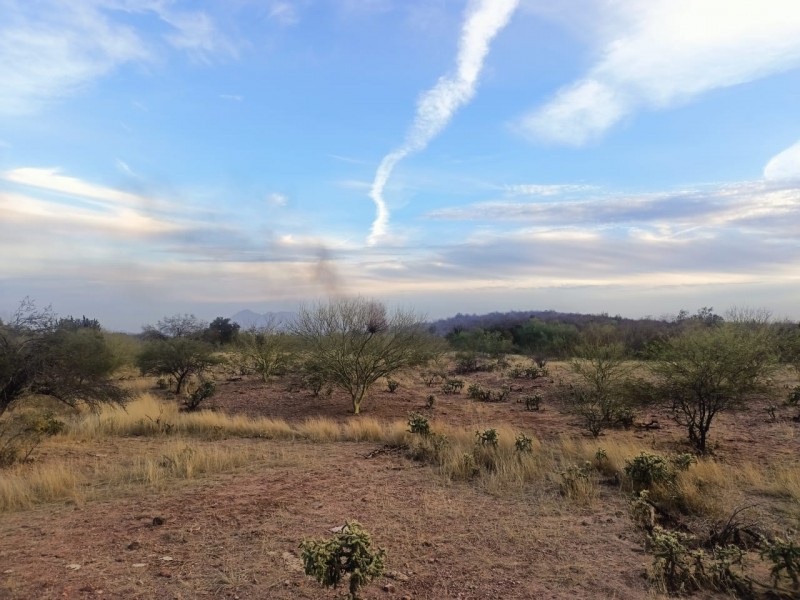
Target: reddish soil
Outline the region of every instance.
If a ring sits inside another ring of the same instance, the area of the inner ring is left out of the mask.
[[[429,468],[394,452],[378,452],[375,444],[287,442],[231,439],[213,443],[254,445],[263,450],[263,458],[236,472],[175,484],[160,492],[127,491],[81,505],[48,505],[35,510],[0,515],[0,599],[101,598],[203,598],[280,599],[337,597],[302,574],[297,543],[308,537],[324,537],[347,518],[359,520],[388,552],[387,575],[367,586],[364,598],[463,599],[655,598],[642,575],[652,559],[643,551],[643,534],[632,526],[625,497],[612,488],[602,488],[600,500],[590,509],[566,504],[553,489],[533,488],[496,498],[469,484],[449,484]],[[363,415],[385,420],[405,419],[410,411],[422,412],[437,420],[467,427],[506,423],[543,439],[583,433],[578,420],[562,411],[555,397],[553,380],[510,380],[497,373],[479,373],[462,378],[497,390],[505,382],[515,386],[509,400],[500,404],[470,401],[465,394],[446,395],[410,375],[400,378],[401,387],[392,395],[379,383],[363,406]],[[218,410],[297,421],[312,417],[352,420],[348,398],[340,392],[315,397],[286,379],[265,385],[257,380],[220,382],[214,404]],[[773,423],[760,400],[745,412],[720,416],[711,433],[721,460],[759,462],[783,457],[794,462],[800,454],[799,426],[789,418],[797,411],[781,406]],[[50,451],[111,460],[124,453],[158,453],[158,440],[115,438],[88,446]],[[659,446],[679,449],[685,434],[662,409],[641,413],[639,422],[658,421],[662,429],[634,434]],[[531,413],[515,400],[535,391],[545,397],[541,411]],[[430,393],[436,396],[434,409],[424,407]],[[556,364],[550,370],[556,379],[565,373]]]

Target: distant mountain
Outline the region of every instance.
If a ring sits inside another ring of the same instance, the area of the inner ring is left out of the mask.
[[[246,330],[254,327],[259,328],[271,325],[281,330],[286,329],[296,319],[296,313],[289,311],[268,312],[260,314],[246,308],[230,317],[231,321],[239,324],[242,330]]]

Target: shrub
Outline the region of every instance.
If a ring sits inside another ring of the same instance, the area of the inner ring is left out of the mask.
[[[52,413],[47,412],[42,414],[24,415],[15,416],[0,423],[0,468],[8,467],[18,462],[27,461],[35,450],[45,438],[60,433],[65,426],[63,422],[55,418]]]
[[[432,387],[447,377],[436,371],[423,371],[421,374],[421,378],[427,387]]]
[[[328,383],[326,378],[322,373],[315,371],[309,371],[303,378],[303,386],[311,392],[313,397],[318,397],[322,390],[326,385]]]
[[[200,386],[191,393],[184,401],[184,406],[187,411],[194,411],[199,409],[201,403],[216,394],[216,385],[214,381],[203,381]]]
[[[592,468],[588,462],[582,466],[571,465],[559,473],[561,477],[560,488],[562,495],[571,500],[581,503],[589,503],[596,495],[597,491],[594,483],[591,479]]]
[[[786,405],[795,407],[800,405],[800,386],[795,386],[792,391],[788,395],[786,401],[785,400]]]
[[[426,401],[426,407],[430,409],[434,408],[434,407],[436,400],[435,395],[431,394],[427,396]]]
[[[690,453],[681,453],[670,458],[670,464],[675,471],[687,471],[692,465],[697,463],[697,459],[696,456]]]
[[[475,433],[478,443],[482,446],[486,446],[497,447],[499,439],[499,435],[496,429],[490,428],[483,431],[476,431]]]
[[[442,386],[442,392],[445,394],[459,394],[464,386],[464,381],[460,379],[447,379]]]
[[[531,365],[514,367],[509,372],[509,377],[517,379],[529,379],[534,380],[548,376],[549,372],[546,368],[533,364]]]
[[[473,399],[485,402],[502,402],[507,399],[511,391],[509,387],[503,386],[500,390],[494,391],[489,389],[485,389],[479,384],[471,384],[468,388],[468,396]]]
[[[790,579],[794,590],[800,589],[800,547],[791,540],[787,541],[777,538],[771,542],[764,539],[762,542],[764,546],[760,554],[761,558],[769,560],[772,564],[770,572],[774,585],[778,585],[779,581],[784,577]]]
[[[524,453],[532,453],[532,439],[524,434],[520,433],[515,440],[515,448],[517,452]]]
[[[400,383],[395,380],[391,379],[387,379],[387,388],[390,393],[394,393],[398,388]]]
[[[349,598],[354,600],[358,598],[359,591],[366,583],[383,574],[386,553],[383,548],[372,551],[372,542],[370,534],[356,521],[346,521],[341,530],[328,540],[305,540],[300,545],[305,574],[314,577],[322,586],[337,588],[345,575],[349,574]]]
[[[752,581],[744,575],[744,551],[735,545],[713,546],[709,556],[701,550],[694,550],[690,548],[693,538],[686,534],[668,531],[656,525],[648,535],[648,543],[654,556],[653,568],[655,576],[670,594],[684,594],[703,588],[724,592],[730,592],[741,598],[752,597]]]
[[[455,371],[458,373],[472,373],[479,370],[479,363],[477,354],[473,352],[461,352],[456,355],[456,360]]]
[[[478,400],[482,400],[486,392],[485,391],[480,384],[474,383],[469,385],[467,389],[467,393],[469,398]]]
[[[424,416],[415,412],[409,414],[408,422],[409,428],[409,433],[427,436],[431,434],[430,424],[427,418]]]
[[[671,479],[672,475],[667,461],[660,456],[644,452],[630,460],[626,460],[625,473],[629,478],[635,490],[638,491],[651,488],[653,484],[665,482]]]
[[[694,591],[698,587],[692,567],[694,560],[691,552],[686,544],[691,539],[688,535],[676,532],[670,532],[656,525],[648,536],[648,543],[654,557],[653,568],[655,577],[660,580],[667,591],[671,593],[683,593]]]
[[[525,406],[525,410],[530,411],[539,411],[541,406],[542,397],[538,393],[533,395],[524,396],[523,401]]]

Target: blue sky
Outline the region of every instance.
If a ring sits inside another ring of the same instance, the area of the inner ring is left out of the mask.
[[[0,314],[7,314],[27,295],[63,314],[87,314],[110,328],[132,330],[175,312],[192,312],[207,319],[241,310],[286,310],[331,294],[360,294],[415,308],[431,317],[496,310],[543,309],[659,316],[706,305],[764,307],[780,317],[800,318],[800,5],[794,0],[243,0],[216,2],[158,0],[0,0]]]

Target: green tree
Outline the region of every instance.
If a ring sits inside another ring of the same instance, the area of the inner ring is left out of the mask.
[[[226,345],[235,342],[239,333],[240,327],[238,323],[232,322],[230,318],[216,317],[209,325],[203,335],[203,338],[216,345]]]
[[[220,359],[214,356],[212,346],[206,342],[195,339],[183,337],[176,337],[162,340],[154,340],[147,343],[137,357],[137,365],[143,375],[168,375],[174,378],[176,385],[176,394],[180,394],[187,379],[193,375],[200,375],[212,366],[219,363]]]
[[[362,403],[370,387],[378,380],[389,376],[402,368],[426,363],[434,354],[436,347],[422,320],[411,311],[398,310],[390,314],[382,303],[361,298],[347,299],[342,298],[312,306],[301,306],[293,330],[302,342],[311,362],[326,380],[344,390],[350,395],[354,414],[359,414]]]
[[[106,342],[102,332],[93,327],[77,328],[68,320],[59,321],[50,308],[38,309],[31,300],[25,299],[8,324],[0,322],[0,414],[4,413],[16,400],[29,395],[51,396],[73,407],[81,401],[93,406],[104,402],[123,403],[129,395],[110,380],[110,376],[119,364]]]
[[[659,344],[656,351],[657,360],[651,368],[661,379],[660,389],[671,405],[676,422],[686,427],[690,443],[700,452],[707,452],[708,433],[718,413],[739,409],[749,395],[767,391],[766,380],[776,366],[774,337],[768,324],[762,318],[745,318],[712,325],[697,326]]]
[[[572,404],[572,410],[584,418],[587,427],[593,435],[598,436],[603,428],[621,424],[629,425],[633,415],[631,409],[624,400],[623,388],[628,376],[628,368],[625,362],[625,347],[620,341],[614,341],[616,330],[609,325],[591,327],[583,332],[583,341],[576,348],[577,357],[570,362],[570,368],[577,376],[577,384],[569,388],[569,399]]]
[[[246,371],[257,373],[266,384],[273,375],[281,374],[289,364],[294,353],[295,342],[288,333],[279,331],[275,323],[271,322],[266,325],[258,328],[253,328],[238,336],[237,349],[240,354],[241,361]]]

